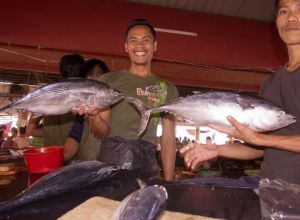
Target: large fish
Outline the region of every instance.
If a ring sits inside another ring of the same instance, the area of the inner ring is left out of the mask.
[[[117,174],[118,170],[114,167],[98,161],[84,161],[82,162],[74,163],[66,166],[56,171],[50,172],[34,183],[28,188],[17,196],[7,201],[0,203],[0,213],[4,211],[10,210],[19,206],[48,198],[76,190],[81,189],[94,184],[99,183]]]
[[[147,186],[140,182],[141,189],[137,190],[133,192],[124,199],[113,213],[112,220],[129,220],[134,219],[149,220],[153,220],[158,219],[161,213],[165,210],[167,202],[168,195],[165,187],[157,185],[151,186]]]
[[[169,112],[176,116],[180,116],[187,120],[192,122],[196,125],[200,126],[204,126],[208,124],[217,124],[225,126],[231,126],[226,118],[229,115],[235,117],[239,122],[249,126],[252,129],[259,132],[264,132],[278,129],[294,123],[296,120],[294,116],[285,112],[283,109],[266,100],[254,95],[230,92],[221,92],[215,91],[213,92],[199,93],[153,108],[145,106],[140,100],[130,97],[127,98],[138,108],[142,115],[141,124],[139,130],[139,135],[142,134],[146,127],[151,114],[157,112]]]
[[[63,214],[91,197],[100,196],[116,200],[120,200],[124,198],[139,187],[136,181],[137,177],[147,182],[150,181],[155,184],[154,180],[157,174],[152,168],[157,167],[157,161],[149,159],[153,149],[142,144],[137,145],[134,143],[125,146],[129,154],[121,157],[121,161],[117,161],[117,165],[110,165],[101,161],[83,161],[70,164],[47,174],[32,184],[31,186],[15,197],[0,203],[0,220],[5,219],[56,219]],[[123,151],[120,152],[114,148],[110,148],[107,156],[109,157],[109,152],[122,155]],[[119,166],[120,163],[129,164],[128,166]]]
[[[38,89],[28,94],[23,98],[0,109],[0,113],[2,111],[13,109],[18,110],[23,110],[39,114],[40,115],[58,115],[66,113],[70,111],[72,107],[78,107],[82,104],[85,104],[87,106],[94,106],[98,108],[104,108],[109,106],[117,102],[123,98],[122,93],[106,84],[106,83],[94,80],[74,78],[75,79],[69,79],[39,87]]]

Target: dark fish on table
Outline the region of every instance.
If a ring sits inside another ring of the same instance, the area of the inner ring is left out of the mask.
[[[70,111],[72,107],[78,107],[82,104],[85,104],[87,106],[94,106],[97,108],[104,108],[109,106],[124,98],[123,97],[122,93],[116,89],[111,87],[106,83],[94,80],[74,78],[61,81],[56,83],[45,85],[40,87],[36,90],[28,94],[23,98],[4,107],[0,109],[0,112],[3,111],[15,109],[16,110],[22,110],[35,113],[41,115],[57,115],[64,114]]]
[[[139,100],[131,97],[127,98],[138,108],[142,115],[141,124],[139,130],[139,134],[142,134],[146,127],[151,114],[157,112],[168,112],[174,115],[183,117],[185,120],[190,121],[199,126],[204,126],[210,124],[217,124],[225,126],[231,126],[226,117],[230,115],[236,118],[239,122],[249,126],[252,129],[259,132],[263,132],[275,130],[289,125],[295,122],[296,118],[292,115],[287,113],[281,108],[266,100],[254,95],[230,92],[219,92],[215,91],[213,92],[208,92],[195,94],[154,108],[147,107]]]
[[[103,181],[114,176],[118,170],[113,166],[108,165],[105,163],[97,161],[83,161],[68,165],[56,171],[47,174],[17,196],[7,201],[0,203],[0,212],[10,210],[16,207],[36,201],[46,199],[50,197],[55,196],[79,189],[81,189]]]
[[[157,185],[149,186],[144,185],[140,184],[141,189],[135,191],[130,194],[124,199],[122,201],[118,207],[113,213],[112,220],[129,220],[134,219],[149,220],[153,220],[157,219],[164,210],[165,210],[167,202],[168,195],[165,187]]]

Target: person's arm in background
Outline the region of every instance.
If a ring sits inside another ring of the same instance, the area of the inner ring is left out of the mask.
[[[95,110],[95,109],[88,112],[87,113],[86,115],[89,121],[90,130],[96,137],[101,138],[107,137],[109,135],[110,127],[110,108],[105,108],[107,109],[102,109],[99,111]]]
[[[67,161],[72,159],[78,151],[80,144],[82,134],[84,127],[83,129],[84,120],[89,120],[89,129],[96,137],[101,138],[108,136],[109,132],[110,114],[110,109],[101,109],[101,110],[94,108],[86,109],[83,105],[78,109],[73,109],[71,112],[79,114],[78,120],[74,124],[64,144],[64,160]]]
[[[264,150],[259,149],[249,146],[248,147],[246,144],[238,143],[221,145],[209,144],[204,144],[190,143],[179,151],[184,156],[184,160],[187,167],[193,170],[197,169],[203,162],[219,157],[224,157],[234,159],[246,160],[250,160],[259,158],[263,156]]]
[[[161,157],[164,175],[165,180],[169,181],[173,180],[175,164],[176,152],[176,142],[175,138],[176,132],[176,124],[175,119],[173,115],[167,114],[166,116],[162,117],[162,126],[161,147]]]
[[[78,109],[74,108],[72,108],[72,112],[73,114],[84,115],[87,120],[89,120],[89,124],[91,132],[97,137],[100,138],[107,137],[109,133],[110,129],[110,108],[101,109],[97,109],[94,107],[86,108],[86,106],[85,105],[81,105]]]
[[[77,152],[79,148],[82,135],[84,127],[84,117],[78,115],[69,133],[69,134],[64,143],[64,149],[63,156],[65,161],[71,160],[74,157]]]
[[[69,161],[70,160],[74,157],[77,152],[79,148],[79,142],[77,142],[74,138],[70,137],[67,137],[66,141],[65,139],[64,148],[63,157],[65,161]]]
[[[39,124],[43,117],[41,116],[37,116],[33,114],[31,114],[31,115],[28,122],[26,130],[26,136],[42,137],[43,135],[43,127],[39,125]]]

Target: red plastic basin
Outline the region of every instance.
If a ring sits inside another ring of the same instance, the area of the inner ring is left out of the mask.
[[[34,147],[28,150],[24,151],[24,157],[29,173],[45,173],[58,169],[63,166],[63,147],[61,146],[49,146],[47,147]]]

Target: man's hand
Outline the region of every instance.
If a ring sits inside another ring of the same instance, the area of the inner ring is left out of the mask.
[[[191,168],[193,170],[197,169],[203,162],[208,161],[217,157],[218,157],[218,150],[219,148],[214,144],[210,144],[206,145],[202,144],[190,143],[189,144],[180,150],[180,152],[184,157],[185,165],[186,163],[187,168]]]
[[[99,113],[101,111],[94,106],[87,106],[84,104],[82,104],[78,107],[73,107],[71,110],[72,113],[74,114],[85,115],[87,117],[91,118],[96,117]]]
[[[209,124],[208,126],[220,132],[222,132],[227,134],[230,136],[235,138],[246,142],[247,143],[253,144],[256,145],[261,145],[261,141],[260,140],[261,134],[251,129],[247,126],[238,122],[238,121],[231,116],[227,116],[227,119],[229,122],[233,127],[233,128],[224,127],[217,125]]]

